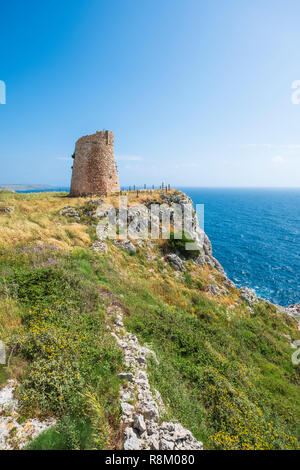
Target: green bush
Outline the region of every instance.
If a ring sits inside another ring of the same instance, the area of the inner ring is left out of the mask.
[[[203,395],[205,399],[206,406],[212,409],[212,418],[217,432],[211,436],[211,441],[216,448],[230,450],[240,450],[289,449],[297,447],[297,439],[287,434],[271,420],[267,420],[258,404],[249,400],[244,393],[232,386],[219,371],[213,368],[209,368],[205,372],[203,379]]]
[[[187,258],[191,258],[199,256],[200,253],[198,249],[192,250],[190,250],[186,249],[186,244],[194,243],[194,241],[184,233],[184,231],[174,233],[172,230],[170,233],[170,237],[167,241],[167,246],[169,251],[175,252],[179,252],[179,253]]]
[[[73,361],[69,362],[65,357],[57,357],[49,359],[37,359],[31,363],[29,369],[24,375],[24,377],[18,390],[18,394],[22,404],[23,413],[27,411],[29,415],[32,411],[33,406],[36,412],[38,409],[40,414],[62,416],[71,410],[75,413],[80,413],[84,404],[83,399],[81,395],[84,391],[85,381],[81,374],[79,364]]]
[[[193,285],[192,277],[190,273],[184,273],[184,281],[185,283],[188,287],[192,287]]]

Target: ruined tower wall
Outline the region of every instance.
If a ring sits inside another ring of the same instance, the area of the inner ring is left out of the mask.
[[[70,195],[75,196],[111,193],[116,192],[120,190],[117,171],[114,154],[114,136],[112,131],[99,131],[94,134],[88,135],[81,138],[76,142],[75,151],[75,156],[73,168]]]

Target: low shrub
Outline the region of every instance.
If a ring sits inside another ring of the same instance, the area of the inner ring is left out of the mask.
[[[187,258],[193,258],[199,256],[200,252],[198,249],[187,249],[187,244],[191,244],[194,243],[193,239],[188,236],[184,233],[184,231],[174,233],[172,230],[170,233],[170,237],[167,241],[167,247],[169,251],[173,252],[177,252]]]

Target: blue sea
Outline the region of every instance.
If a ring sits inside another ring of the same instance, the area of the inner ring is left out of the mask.
[[[192,198],[194,204],[204,204],[205,210],[205,230],[212,243],[214,256],[219,260],[228,275],[239,287],[246,286],[255,289],[257,295],[284,306],[300,302],[300,189],[226,189],[204,188],[185,188],[180,188]],[[54,188],[58,190],[68,191],[68,188]]]
[[[280,305],[287,306],[294,303],[300,302],[300,189],[221,189],[179,188],[190,196],[195,204],[204,204],[205,214],[204,220],[205,230],[212,243],[214,256],[219,260],[228,275],[239,287],[246,286],[253,288],[258,295]]]

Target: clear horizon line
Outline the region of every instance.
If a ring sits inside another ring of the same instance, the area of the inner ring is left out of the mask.
[[[262,186],[264,185],[256,186],[252,185],[238,186],[227,186],[217,185],[219,186],[211,185],[207,186],[201,185],[184,185],[171,185],[171,189],[182,188],[192,188],[215,189],[300,189],[300,186]],[[0,188],[6,186],[30,186],[32,187],[37,186],[41,188],[45,187],[53,189],[62,187],[65,188],[70,188],[70,185],[66,184],[60,184],[55,185],[35,183],[29,184],[31,183],[10,183],[6,184],[0,184]],[[139,189],[144,187],[143,183],[140,185],[136,184],[135,187]],[[133,184],[124,184],[120,187],[129,187],[129,186],[133,187]],[[147,189],[151,189],[152,185],[147,185]],[[157,188],[160,185],[154,185],[156,190]]]

